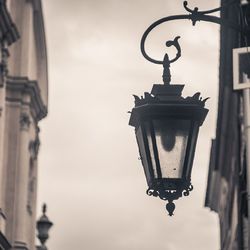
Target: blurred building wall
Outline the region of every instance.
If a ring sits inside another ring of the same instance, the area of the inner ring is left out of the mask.
[[[0,249],[9,249],[9,244],[15,249],[35,250],[36,201],[37,185],[37,159],[40,142],[39,137],[39,121],[47,115],[48,97],[47,59],[46,45],[41,0],[0,0],[0,40],[1,44],[0,97],[0,213]]]
[[[245,148],[243,134],[243,112],[242,91],[233,91],[233,63],[232,52],[233,48],[246,47],[246,43],[250,44],[250,37],[244,37],[241,33],[229,28],[225,26],[221,26],[220,37],[220,57],[219,80],[219,96],[216,139],[212,140],[207,191],[205,205],[218,213],[220,225],[220,238],[221,250],[238,250],[249,249],[247,243],[248,240],[246,231],[247,219],[246,168],[246,161]],[[250,16],[249,3],[242,4],[240,0],[236,3],[221,11],[221,17],[240,26],[242,25],[242,15]],[[226,5],[233,1],[226,0],[222,0],[220,5]]]

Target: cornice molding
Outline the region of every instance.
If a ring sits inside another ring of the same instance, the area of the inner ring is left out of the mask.
[[[30,97],[30,103],[28,103],[30,106],[31,114],[36,121],[38,121],[45,117],[47,114],[47,107],[45,106],[41,97],[40,90],[36,81],[32,81],[30,80],[26,77],[18,77],[8,76],[7,79],[6,83],[6,87],[8,91],[23,93],[27,93]],[[22,95],[15,95],[15,99],[7,95],[6,100],[11,102],[16,101],[14,102],[18,101],[24,104],[24,100],[22,99]]]
[[[13,249],[15,249],[18,250],[16,249],[21,250],[29,250],[29,248],[28,248],[26,243],[19,241],[15,241],[13,245],[14,245]]]
[[[8,44],[9,45],[10,45],[20,38],[16,25],[14,24],[8,11],[6,5],[6,0],[0,0],[0,40],[6,40]]]
[[[44,21],[42,4],[41,0],[32,0],[34,13],[34,33],[36,38],[36,42],[38,54],[38,59],[40,64],[41,74],[43,74],[43,78],[42,76],[40,80],[39,78],[39,84],[44,89],[41,91],[45,91],[42,96],[44,100],[46,106],[48,102],[48,75],[47,54],[46,35]]]

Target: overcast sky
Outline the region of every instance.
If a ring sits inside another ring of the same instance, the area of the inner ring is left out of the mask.
[[[178,21],[162,25],[151,34],[147,43],[149,54],[161,60],[166,52],[164,45],[166,40],[172,40],[176,35],[181,35],[182,57],[171,67],[172,75],[172,82],[178,84],[186,84],[183,95],[192,95],[196,92],[201,92],[203,97],[212,97],[206,104],[210,111],[200,131],[193,169],[192,181],[194,189],[189,196],[177,200],[175,214],[172,218],[167,215],[164,201],[147,196],[145,192],[147,188],[142,166],[140,161],[133,128],[128,125],[129,116],[127,112],[133,108],[134,102],[132,94],[141,95],[145,91],[150,91],[153,84],[161,83],[162,67],[148,62],[142,57],[139,46],[142,34],[151,23],[165,16],[185,13],[181,1],[161,0],[43,0],[48,51],[49,73],[49,116],[41,122],[41,140],[42,144],[39,157],[39,170],[38,217],[42,202],[48,202],[48,216],[54,223],[48,242],[49,250],[61,249],[98,250],[202,250],[219,249],[219,232],[217,215],[204,206],[211,139],[215,134],[217,100],[218,72],[219,30],[216,24],[199,23],[194,28],[189,21]],[[196,5],[205,10],[219,6],[219,1],[190,1],[189,4],[193,9]],[[171,56],[176,52],[169,50]]]

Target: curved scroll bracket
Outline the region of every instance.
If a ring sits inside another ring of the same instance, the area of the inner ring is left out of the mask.
[[[169,16],[158,20],[149,26],[144,33],[141,39],[141,51],[145,59],[153,63],[158,64],[162,64],[164,68],[163,77],[164,84],[169,84],[171,77],[169,68],[171,63],[175,62],[181,55],[181,50],[180,46],[178,42],[179,36],[178,36],[172,41],[167,41],[165,46],[169,47],[173,45],[177,49],[177,53],[175,58],[171,60],[169,59],[168,54],[165,54],[163,61],[159,60],[155,60],[148,55],[145,50],[145,42],[147,38],[149,33],[156,27],[165,22],[176,20],[191,20],[192,24],[195,25],[197,21],[203,21],[215,23],[220,25],[224,25],[244,34],[249,30],[244,29],[237,24],[234,23],[216,16],[207,15],[221,10],[230,6],[237,3],[235,0],[234,0],[225,5],[221,6],[221,7],[210,10],[204,11],[200,11],[196,6],[193,10],[188,7],[188,2],[186,1],[183,2],[183,5],[186,11],[190,13],[190,14],[179,15]]]
[[[171,61],[169,58],[168,54],[165,54],[163,61],[163,63],[162,63],[164,68],[163,75],[163,80],[164,84],[169,84],[171,80],[170,65],[172,63],[178,60],[181,56],[181,48],[179,44],[178,40],[180,37],[181,36],[176,36],[174,40],[170,40],[166,42],[166,46],[169,47],[174,46],[176,48],[177,52],[175,58],[174,57]]]

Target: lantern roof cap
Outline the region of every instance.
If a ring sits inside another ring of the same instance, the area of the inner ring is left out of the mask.
[[[174,85],[167,84],[161,85],[163,84],[154,84],[151,91],[151,94],[155,96],[167,95],[168,96],[181,96],[184,85],[180,85],[172,84]]]
[[[210,98],[207,98],[203,99],[200,95],[200,92],[195,93],[193,96],[189,96],[185,98],[181,96],[184,85],[168,85],[154,84],[152,88],[151,93],[148,92],[144,92],[144,96],[139,97],[135,95],[133,95],[135,99],[135,107],[141,106],[147,104],[154,104],[167,103],[192,104],[197,105],[203,107],[205,106],[205,102]]]
[[[45,204],[43,204],[42,210],[43,214],[42,215],[37,222],[38,223],[45,223],[43,222],[48,223],[52,225],[54,224],[51,222],[46,214],[47,209],[47,205]]]
[[[144,92],[144,96],[139,97],[134,94],[135,102],[135,106],[132,110],[129,122],[129,125],[136,127],[138,127],[141,122],[143,118],[157,116],[181,117],[185,118],[191,118],[199,122],[200,127],[201,126],[205,118],[208,111],[205,107],[205,103],[208,98],[203,99],[200,96],[200,92],[195,93],[193,96],[184,97],[180,96],[184,85],[153,85],[151,93]]]

